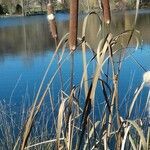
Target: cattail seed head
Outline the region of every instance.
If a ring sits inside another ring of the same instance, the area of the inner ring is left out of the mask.
[[[53,38],[56,39],[58,36],[57,32],[57,28],[55,18],[54,11],[53,7],[51,3],[48,3],[47,8],[47,14],[48,12],[47,18],[49,22],[50,26],[50,30]]]
[[[75,50],[77,45],[77,38],[78,24],[78,0],[71,0],[70,3],[70,15],[69,30],[69,47],[71,51]]]
[[[110,9],[109,0],[104,0],[100,1],[102,2],[103,16],[103,19],[106,24],[110,24],[111,20],[111,16]]]
[[[56,19],[55,18],[54,14],[51,14],[47,15],[48,22],[49,21]]]
[[[57,0],[58,3],[63,3],[65,1],[61,0]]]
[[[143,82],[146,84],[144,85],[150,86],[150,71],[148,71],[144,73],[143,76]]]

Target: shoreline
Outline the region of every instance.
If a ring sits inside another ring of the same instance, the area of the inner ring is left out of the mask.
[[[38,12],[34,13],[33,13],[25,15],[25,16],[21,14],[22,15],[17,14],[9,15],[0,15],[0,19],[11,18],[27,17],[36,16],[47,15],[47,13],[46,12],[40,13],[36,13]],[[111,12],[111,13],[126,12],[124,11],[133,12],[136,10],[134,9],[123,9],[125,10],[112,9]],[[149,13],[150,12],[150,8],[139,8],[139,13],[143,13],[148,12]],[[68,13],[69,15],[69,11],[68,10],[64,11],[65,10],[58,10],[60,11],[56,11],[55,14],[64,14]],[[86,12],[81,12],[78,14],[82,14],[80,15],[85,14],[86,14]],[[96,11],[99,13],[102,13],[101,9],[100,11]]]

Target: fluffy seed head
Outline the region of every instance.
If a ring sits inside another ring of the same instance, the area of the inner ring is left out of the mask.
[[[143,81],[146,85],[150,86],[150,71],[148,71],[144,73],[143,76]]]
[[[63,3],[62,0],[57,0],[58,3]]]
[[[55,17],[54,14],[50,14],[46,16],[48,17],[47,18],[49,21],[54,20]]]

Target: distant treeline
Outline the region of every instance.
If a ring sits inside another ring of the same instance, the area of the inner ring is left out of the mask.
[[[11,0],[0,0],[0,15],[8,15],[19,14],[26,15],[35,12],[35,13],[42,12],[46,12],[46,7],[49,0]],[[111,5],[111,9],[130,9],[135,8],[135,6],[136,0],[114,0],[110,1]],[[79,9],[82,11],[88,11],[101,7],[101,2],[98,0],[80,0]],[[52,4],[53,3],[55,10],[69,10],[69,0],[51,0]],[[140,7],[149,7],[150,5],[150,1],[148,0],[140,0]]]
[[[7,14],[11,15],[16,14],[20,14],[24,15],[29,14],[35,12],[45,12],[47,7],[47,5],[49,1],[50,0],[12,0],[14,1],[10,0],[0,0],[0,15],[7,15]],[[53,5],[56,10],[68,9],[69,1],[70,0],[51,0],[51,1]]]

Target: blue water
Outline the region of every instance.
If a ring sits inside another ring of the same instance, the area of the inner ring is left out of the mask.
[[[0,44],[0,96],[0,100],[5,100],[6,102],[19,103],[24,96],[28,93],[31,101],[33,101],[38,89],[41,82],[46,69],[54,53],[54,42],[50,36],[50,32],[48,30],[48,23],[46,20],[46,16],[36,16],[32,17],[6,18],[0,20],[0,34],[2,35],[0,38],[1,43]],[[124,112],[121,108],[129,104],[134,92],[139,85],[142,81],[143,74],[145,71],[134,61],[130,55],[123,61],[122,68],[119,78],[119,94],[121,106],[119,111]],[[150,43],[148,38],[149,34],[150,13],[145,13],[146,17],[145,23],[143,20],[143,25],[140,21],[136,23],[138,29],[142,28],[143,40],[143,45],[141,45],[139,49],[135,51],[132,55],[145,70],[150,70]],[[74,54],[75,59],[74,62],[74,85],[78,86],[81,80],[82,75],[83,71],[82,64],[82,53],[79,48]],[[62,67],[62,72],[64,84],[64,90],[69,94],[70,78],[70,60],[69,51],[66,49],[63,59],[66,59]],[[60,35],[64,35],[67,31],[68,27],[68,14],[57,14],[56,17],[58,23]],[[60,82],[59,71],[51,86],[55,102],[57,102],[60,90]],[[56,57],[49,71],[44,84],[42,91],[45,89],[48,82],[51,78],[57,69],[57,57]],[[142,100],[141,107],[143,108],[146,101],[147,95],[149,88],[145,87],[142,93]],[[97,91],[96,98],[96,108],[99,105],[103,106],[104,102],[103,97],[99,97],[100,94]],[[91,78],[95,69],[95,61],[93,61],[88,68],[88,72],[89,78]],[[93,56],[93,53],[87,50],[87,58],[88,62]],[[124,31],[124,25],[123,22],[118,30]],[[131,89],[127,95],[127,92],[130,86],[132,86],[132,91]],[[88,31],[94,29],[94,26],[92,26]],[[21,31],[19,36],[18,30]],[[143,26],[145,27],[143,31]],[[22,37],[22,32],[24,34]],[[141,14],[143,15],[143,11]]]

